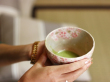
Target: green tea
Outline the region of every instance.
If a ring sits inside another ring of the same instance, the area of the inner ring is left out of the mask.
[[[69,58],[73,58],[78,57],[78,55],[71,51],[66,50],[62,50],[58,52],[57,52],[53,50],[52,50],[54,54],[58,55],[59,56]]]

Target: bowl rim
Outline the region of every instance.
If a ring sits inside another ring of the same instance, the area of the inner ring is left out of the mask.
[[[87,31],[83,29],[78,27],[68,26],[63,26],[65,27],[60,27],[55,29],[49,33],[46,37],[45,42],[46,49],[51,53],[56,56],[60,58],[63,58],[66,59],[64,58],[69,59],[78,59],[84,57],[86,55],[87,55],[94,50],[95,46],[95,41],[92,35]],[[73,58],[68,58],[60,56],[57,55],[50,51],[47,47],[46,43],[47,39],[51,33],[55,31],[56,30],[61,29],[62,28],[77,28],[84,31],[88,34],[89,34],[93,41],[93,45],[91,49],[85,54],[81,56]]]

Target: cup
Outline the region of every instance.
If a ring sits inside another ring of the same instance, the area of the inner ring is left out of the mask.
[[[50,59],[53,64],[65,64],[70,63],[81,60],[87,58],[91,58],[92,55],[95,47],[95,43],[94,39],[90,33],[83,29],[76,27],[62,27],[57,29],[56,29],[49,33],[46,38],[45,43],[47,54],[48,58]],[[67,50],[75,53],[79,56],[77,57],[70,58],[57,55],[56,54],[55,52],[58,52],[63,50]]]

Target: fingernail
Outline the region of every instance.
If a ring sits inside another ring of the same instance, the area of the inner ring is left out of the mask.
[[[90,62],[91,62],[91,58],[89,59],[84,63],[87,64]]]
[[[86,65],[87,67],[87,68],[93,63],[91,62]]]

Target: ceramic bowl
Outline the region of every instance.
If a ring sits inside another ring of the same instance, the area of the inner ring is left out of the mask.
[[[64,64],[73,62],[86,58],[90,58],[92,55],[95,47],[95,43],[94,39],[90,33],[80,28],[76,27],[62,27],[57,29],[56,29],[49,33],[46,38],[45,43],[45,44],[47,51],[48,58],[50,59],[53,64]],[[55,54],[54,54],[53,50],[57,52],[63,50],[68,50],[73,52],[79,55],[78,57],[72,58],[68,58],[59,56]]]

